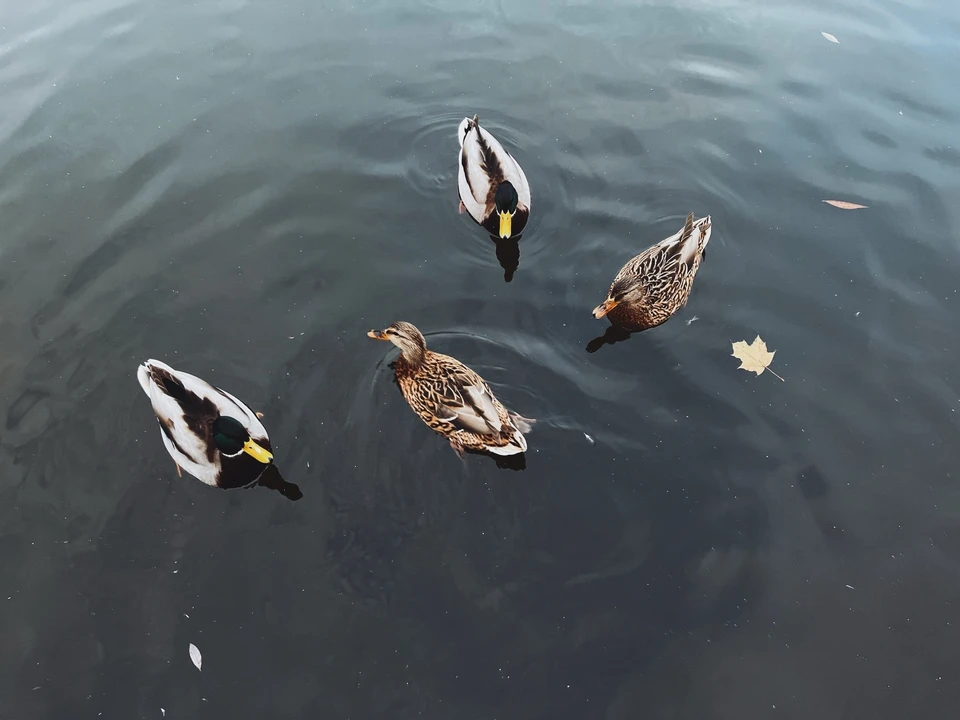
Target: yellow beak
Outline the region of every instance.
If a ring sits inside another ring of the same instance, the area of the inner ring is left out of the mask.
[[[594,309],[593,313],[595,318],[600,319],[605,316],[619,304],[615,301],[608,298],[604,303]]]
[[[512,237],[512,220],[513,214],[509,212],[499,212],[500,223],[499,224],[499,234],[500,238],[505,239]]]
[[[264,464],[270,464],[273,460],[273,454],[255,442],[251,439],[248,440],[243,447],[243,451],[258,461]]]

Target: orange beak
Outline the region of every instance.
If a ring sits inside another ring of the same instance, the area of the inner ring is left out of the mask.
[[[367,332],[367,336],[373,339],[380,340],[389,340],[388,336],[384,332],[375,330],[371,330]]]
[[[619,304],[615,301],[608,298],[604,303],[594,309],[593,314],[595,318],[600,319],[607,315],[612,310]]]

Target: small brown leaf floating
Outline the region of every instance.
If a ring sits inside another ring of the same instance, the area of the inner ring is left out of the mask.
[[[866,209],[868,206],[850,202],[838,200],[822,200],[822,202],[841,209],[847,210]]]
[[[765,343],[758,335],[751,344],[741,341],[732,343],[732,356],[742,361],[738,369],[754,372],[758,375],[762,374],[764,370],[769,370],[774,376],[783,381],[785,380],[769,367],[774,357],[776,351],[769,352]]]

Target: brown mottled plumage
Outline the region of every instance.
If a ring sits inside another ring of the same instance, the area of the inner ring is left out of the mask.
[[[403,321],[394,323],[382,331],[369,330],[368,337],[393,342],[402,352],[395,365],[396,379],[404,397],[425,424],[449,440],[451,446],[461,457],[464,450],[487,452],[497,455],[512,455],[525,452],[527,444],[523,434],[529,432],[533,421],[507,411],[495,397],[486,382],[475,372],[454,358],[427,350],[424,337],[414,325]]]
[[[682,230],[632,258],[618,273],[611,286],[606,300],[592,312],[597,319],[607,316],[613,324],[631,331],[640,331],[662,324],[687,303],[695,276],[703,258],[711,234],[712,224],[709,216],[696,220],[690,212]]]

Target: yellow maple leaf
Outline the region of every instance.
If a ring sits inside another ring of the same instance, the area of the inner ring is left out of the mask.
[[[758,335],[751,344],[741,341],[732,343],[732,356],[742,361],[738,369],[754,372],[758,375],[762,374],[764,370],[769,370],[774,376],[783,381],[785,380],[769,367],[774,357],[776,351],[769,352],[765,343]]]

